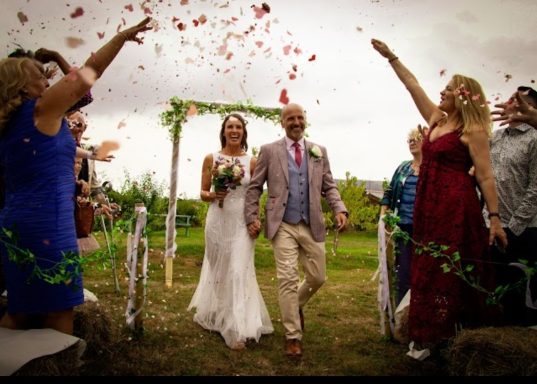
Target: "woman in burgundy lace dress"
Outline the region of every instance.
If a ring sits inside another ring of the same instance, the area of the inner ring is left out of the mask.
[[[430,128],[424,139],[422,150],[423,157],[421,165],[414,210],[414,240],[426,246],[429,242],[449,246],[446,254],[460,253],[462,266],[470,264],[475,266],[473,274],[484,288],[491,289],[493,284],[489,261],[489,248],[497,237],[504,247],[507,241],[498,216],[498,202],[495,183],[490,160],[488,141],[491,133],[491,117],[482,88],[474,79],[455,74],[440,94],[442,100],[436,106],[425,93],[414,76],[382,41],[372,39],[372,45],[382,56],[386,57],[397,75],[409,91],[418,109]],[[409,338],[422,345],[433,346],[455,335],[457,328],[483,325],[489,321],[493,310],[485,305],[485,296],[470,286],[452,272],[444,273],[441,265],[447,261],[442,258],[435,258],[426,252],[413,255],[411,278],[411,300],[409,314]],[[477,184],[481,190],[491,217],[490,231],[485,225],[476,188]],[[475,178],[468,173],[471,166],[475,166]]]

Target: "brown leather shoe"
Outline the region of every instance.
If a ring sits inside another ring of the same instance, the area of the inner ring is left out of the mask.
[[[286,356],[291,357],[302,357],[302,350],[301,341],[297,339],[286,339],[285,346],[285,352]]]
[[[304,323],[304,316],[302,308],[299,308],[300,323],[302,332],[304,332],[305,328]]]

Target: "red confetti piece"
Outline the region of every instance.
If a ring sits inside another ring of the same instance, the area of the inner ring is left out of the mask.
[[[310,61],[315,61],[316,60],[316,56],[314,53],[308,60],[308,61],[312,62]]]
[[[189,4],[189,0],[181,0],[180,3],[180,5],[187,5]]]
[[[82,7],[77,7],[74,12],[70,14],[71,19],[72,18],[76,18],[82,16],[84,13],[84,11]]]
[[[230,72],[230,69],[226,69],[223,73],[226,74]]]
[[[295,63],[292,67],[293,71],[297,72],[297,66]]]
[[[105,35],[105,32],[97,32],[98,37],[99,39],[103,39]]]
[[[28,22],[28,18],[23,12],[19,11],[17,14],[17,16],[22,25],[24,25],[25,22]]]
[[[232,52],[228,52],[226,56],[226,60],[231,60],[232,56],[233,58],[233,54]]]
[[[266,14],[270,12],[270,7],[264,3],[263,3],[261,7],[258,7],[254,5],[251,6],[253,9],[255,13],[255,17],[259,19],[260,19]]]
[[[279,102],[285,105],[287,105],[289,103],[289,99],[287,94],[287,90],[285,89],[286,88],[282,89],[279,100]]]
[[[196,28],[199,24],[199,21],[196,19],[195,20],[194,18],[193,23]]]
[[[132,4],[127,4],[129,5],[126,5],[123,7],[127,10],[131,12],[133,12],[133,8]]]
[[[300,55],[302,52],[297,46],[294,50],[294,52],[296,55]]]
[[[297,74],[292,73],[290,74],[289,75],[289,79],[291,80],[295,80],[297,76],[295,75]]]
[[[289,55],[289,53],[292,47],[290,46],[292,45],[288,45],[283,47],[283,51],[285,55]]]
[[[149,15],[151,15],[153,13],[150,8],[146,7],[144,7],[144,14]]]
[[[181,31],[187,30],[186,29],[186,24],[185,24],[181,22],[182,23],[178,23],[177,26],[177,28]]]

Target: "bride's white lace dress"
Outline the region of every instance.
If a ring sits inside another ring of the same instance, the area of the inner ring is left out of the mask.
[[[197,308],[193,320],[208,330],[220,332],[229,348],[235,348],[248,339],[254,339],[258,341],[262,334],[273,333],[273,327],[256,279],[254,263],[254,241],[248,234],[244,218],[244,205],[246,188],[250,180],[250,155],[238,157],[245,168],[245,174],[239,187],[229,192],[225,199],[223,208],[219,208],[217,200],[211,204],[207,214],[205,228],[205,252],[199,282],[188,309]],[[213,156],[213,162],[219,157],[227,157],[216,152]]]

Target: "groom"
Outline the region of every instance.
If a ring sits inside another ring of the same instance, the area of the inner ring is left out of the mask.
[[[266,204],[266,218],[265,237],[272,242],[276,264],[279,287],[279,299],[282,321],[285,331],[285,354],[290,357],[302,357],[301,339],[304,328],[302,308],[326,280],[325,229],[321,205],[321,196],[325,197],[335,216],[338,230],[345,229],[348,214],[332,176],[325,148],[306,141],[303,136],[306,125],[305,112],[299,104],[289,104],[281,111],[281,124],[286,132],[286,137],[273,143],[262,146],[254,173],[246,193],[245,210],[245,218],[250,236],[257,237],[261,229],[259,217],[259,200],[263,190],[264,182],[268,183],[268,196]],[[299,286],[299,260],[302,265],[305,277]]]

